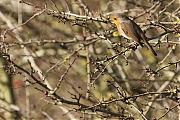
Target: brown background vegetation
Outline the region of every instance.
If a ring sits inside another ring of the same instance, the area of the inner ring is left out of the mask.
[[[1,106],[2,111],[0,115],[2,119],[38,119],[57,120],[70,119],[68,120],[83,119],[87,120],[96,119],[142,119],[177,120],[180,118],[179,109],[179,95],[180,69],[179,65],[180,51],[179,43],[180,37],[180,18],[180,6],[179,0],[81,0],[26,0],[22,1],[8,0],[1,0],[0,5],[0,27],[1,41],[0,45],[1,63],[2,75],[6,73],[9,76],[8,81],[13,84],[7,84],[12,101],[5,100],[5,95],[7,90],[1,89],[1,104],[9,103],[5,106]],[[137,49],[131,46],[132,41],[118,35],[116,26],[112,22],[109,17],[112,13],[123,12],[132,19],[145,31],[150,43],[158,54],[157,58],[148,50],[146,46],[142,47],[136,45]],[[8,110],[9,116],[5,114]],[[3,83],[3,76],[0,83]],[[9,106],[14,104],[14,108]]]

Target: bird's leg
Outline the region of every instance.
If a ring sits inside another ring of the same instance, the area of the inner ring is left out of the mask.
[[[128,46],[133,46],[137,44],[134,40],[131,44],[130,42]]]
[[[134,41],[127,46],[135,51],[137,48],[139,44],[136,42]]]

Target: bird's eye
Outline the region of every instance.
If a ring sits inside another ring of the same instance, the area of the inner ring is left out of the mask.
[[[114,20],[117,20],[117,18],[114,18]]]

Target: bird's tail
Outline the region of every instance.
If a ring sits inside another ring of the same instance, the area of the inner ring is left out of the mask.
[[[145,43],[147,46],[156,57],[157,55],[157,54],[153,48],[149,43],[146,37]]]

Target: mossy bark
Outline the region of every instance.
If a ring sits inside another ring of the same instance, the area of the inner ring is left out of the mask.
[[[0,96],[1,102],[0,107],[1,107],[3,112],[1,112],[1,117],[8,120],[14,120],[15,118],[13,113],[14,113],[11,109],[10,105],[13,104],[14,104],[13,89],[12,90],[11,79],[10,75],[7,71],[6,73],[6,67],[8,67],[7,64],[6,59],[5,59],[2,57],[0,57]]]

